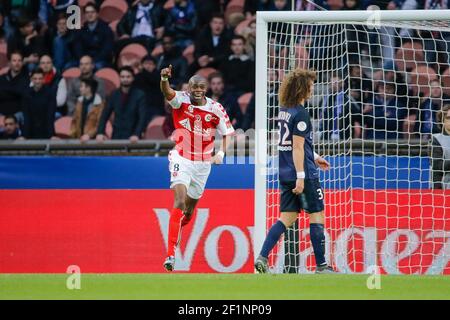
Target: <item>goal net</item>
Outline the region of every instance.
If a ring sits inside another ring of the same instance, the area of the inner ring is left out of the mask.
[[[279,219],[278,160],[278,89],[284,76],[295,67],[313,69],[318,73],[313,96],[306,105],[310,113],[314,128],[313,136],[315,151],[330,162],[332,169],[319,175],[325,194],[326,260],[340,272],[349,273],[378,272],[392,274],[450,274],[450,172],[450,157],[450,137],[442,135],[445,119],[450,116],[445,110],[450,107],[450,10],[429,10],[422,11],[257,12],[256,150],[255,183],[255,255],[258,254],[267,231]],[[296,224],[286,231],[282,240],[268,258],[273,273],[309,273],[315,271],[315,261],[309,237],[308,215],[302,212]]]

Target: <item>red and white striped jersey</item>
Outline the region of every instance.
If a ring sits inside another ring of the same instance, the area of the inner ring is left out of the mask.
[[[208,161],[211,157],[214,147],[214,142],[216,130],[221,135],[233,135],[234,129],[224,108],[221,104],[211,99],[206,97],[206,104],[202,106],[195,106],[191,104],[189,92],[176,91],[176,95],[169,103],[173,108],[172,112],[175,131],[174,130],[173,138],[176,144],[175,148],[181,156],[193,161]]]

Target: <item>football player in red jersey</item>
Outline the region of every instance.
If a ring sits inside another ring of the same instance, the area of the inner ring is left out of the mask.
[[[164,263],[164,268],[168,271],[173,271],[175,262],[175,252],[180,240],[182,227],[189,223],[192,218],[195,207],[202,195],[211,169],[211,164],[222,164],[229,140],[225,137],[234,134],[234,129],[224,108],[221,104],[207,97],[208,82],[205,78],[195,74],[189,81],[189,88],[187,92],[173,90],[168,82],[172,74],[172,65],[161,70],[161,78],[160,87],[163,94],[171,106],[175,130],[172,136],[175,141],[175,148],[169,152],[169,167],[171,175],[171,188],[174,192],[175,199],[169,222],[167,258]],[[221,147],[213,156],[214,146],[214,139],[216,131],[223,136]]]

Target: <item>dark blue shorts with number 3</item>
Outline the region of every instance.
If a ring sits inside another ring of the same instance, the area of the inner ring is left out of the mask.
[[[304,179],[304,189],[303,194],[297,195],[292,192],[296,185],[296,181],[280,182],[281,199],[280,200],[280,212],[299,212],[303,210],[308,213],[315,213],[320,212],[324,210],[324,195],[323,190],[320,185],[319,179]]]

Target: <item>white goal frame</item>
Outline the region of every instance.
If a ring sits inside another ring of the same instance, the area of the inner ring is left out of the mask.
[[[255,204],[254,221],[255,225],[253,237],[255,259],[258,254],[259,254],[267,232],[266,225],[267,202],[266,195],[267,152],[268,142],[266,139],[267,129],[267,85],[268,53],[268,23],[273,22],[298,23],[319,22],[327,22],[346,23],[350,22],[359,23],[369,22],[373,23],[387,21],[417,21],[450,20],[450,10],[406,10],[384,11],[376,10],[378,11],[293,11],[275,12],[269,11],[257,12],[256,49],[256,83],[255,146]]]

